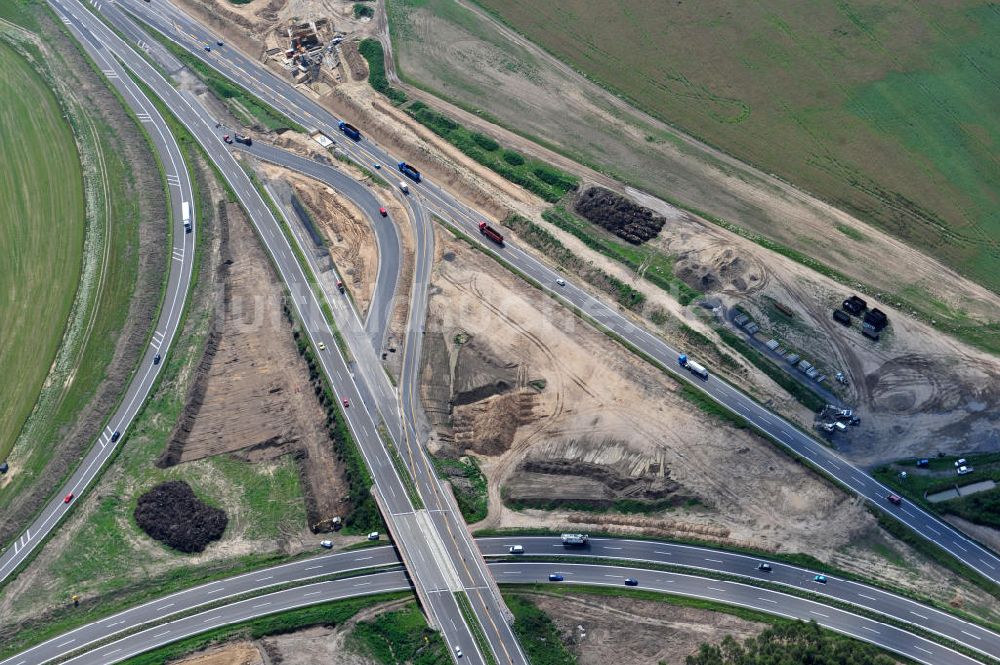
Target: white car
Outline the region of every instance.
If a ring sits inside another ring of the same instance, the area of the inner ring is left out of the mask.
[[[457,658],[461,658],[463,657],[463,653],[460,647],[456,646],[454,649]]]
[[[565,280],[562,278],[558,278],[557,277],[556,282],[559,286],[565,286],[566,284]]]
[[[323,540],[320,542],[320,546],[326,549],[332,549],[333,545],[332,541],[330,540]]]
[[[967,464],[967,460],[965,458],[961,458],[954,462],[954,466],[957,468],[963,466]]]
[[[973,467],[965,466],[960,466],[957,470],[957,475],[964,475],[972,473],[975,469]]]
[[[370,541],[375,541],[379,540],[380,536],[379,532],[372,532],[368,534],[367,539]]]
[[[319,350],[321,350],[321,351],[326,349],[326,347],[325,343],[321,342],[319,342],[318,345]]]
[[[408,186],[405,182],[401,181],[399,183],[399,187],[401,191],[405,194],[409,194],[409,190]]]
[[[522,545],[513,545],[509,547],[509,554],[523,554],[525,550]]]

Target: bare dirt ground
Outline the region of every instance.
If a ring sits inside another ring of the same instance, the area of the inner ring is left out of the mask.
[[[278,665],[282,664],[295,665],[310,663],[324,663],[330,665],[375,665],[376,661],[355,652],[345,642],[358,622],[370,620],[379,614],[396,610],[411,601],[407,598],[377,605],[363,610],[346,622],[333,627],[314,627],[249,642],[243,641],[231,643],[204,651],[178,661],[173,661],[175,665]]]
[[[315,181],[285,169],[263,164],[262,169],[270,179],[279,179],[290,186],[295,195],[301,200],[319,227],[318,231],[325,238],[328,255],[350,291],[363,317],[367,312],[371,302],[378,272],[378,250],[374,234],[366,218],[349,199],[339,195],[333,190]]]
[[[886,540],[862,504],[835,489],[755,435],[725,425],[705,415],[677,395],[675,383],[491,261],[441,231],[436,238],[442,259],[432,275],[422,380],[423,402],[435,432],[430,446],[438,454],[475,453],[488,480],[489,517],[476,527],[535,527],[588,529],[670,537],[691,537],[782,552],[807,552],[836,565],[927,592],[929,578],[940,580],[940,598],[946,602],[960,595],[965,606],[1000,612],[995,603],[982,592],[917,556],[904,545]],[[501,499],[572,499],[595,497],[678,499],[677,508],[649,515],[509,509]]]
[[[580,665],[605,665],[616,662],[655,665],[683,665],[687,656],[696,652],[702,643],[718,643],[728,634],[741,641],[762,631],[768,625],[742,619],[728,614],[624,597],[561,594],[557,596],[533,593],[526,596],[553,620],[563,641],[576,656]]]
[[[343,499],[348,493],[343,471],[324,430],[324,414],[308,381],[308,371],[292,339],[290,321],[283,315],[283,289],[246,218],[235,204],[231,204],[221,227],[220,256],[215,287],[219,313],[184,411],[159,464],[167,466],[225,453],[237,453],[249,460],[272,460],[291,453],[297,458],[307,492],[308,519],[313,527],[348,511]]]
[[[757,336],[762,339],[778,338],[786,349],[795,350],[821,368],[831,380],[835,371],[843,371],[850,381],[849,388],[836,387],[847,404],[858,410],[863,419],[861,426],[835,436],[834,445],[857,463],[872,464],[907,456],[927,456],[993,450],[1000,444],[1000,359],[970,347],[897,309],[892,302],[866,300],[889,315],[890,327],[877,343],[861,336],[859,320],[849,329],[833,321],[830,313],[853,291],[788,259],[767,252],[741,237],[684,215],[671,220],[652,244],[678,259],[674,270],[692,285],[716,297],[727,307],[739,306],[751,314],[764,330]],[[792,318],[780,313],[773,303],[784,305],[793,312]]]

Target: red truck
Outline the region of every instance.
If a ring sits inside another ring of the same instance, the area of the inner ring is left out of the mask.
[[[501,246],[504,246],[503,236],[485,222],[480,222],[479,227],[480,233]]]

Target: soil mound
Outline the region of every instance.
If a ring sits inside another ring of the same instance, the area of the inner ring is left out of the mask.
[[[210,506],[196,497],[192,489],[185,481],[162,482],[140,497],[134,512],[137,524],[151,537],[181,552],[190,553],[203,552],[209,543],[221,537],[228,523],[228,517],[223,510]]]
[[[665,224],[665,218],[649,209],[638,205],[618,194],[600,187],[591,187],[580,195],[575,205],[576,212],[589,220],[631,243],[637,245],[641,244],[655,237]]]

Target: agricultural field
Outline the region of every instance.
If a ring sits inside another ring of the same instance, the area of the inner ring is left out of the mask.
[[[462,123],[531,155],[550,149],[549,162],[572,171],[566,157],[593,169],[582,176],[599,184],[606,175],[644,190],[822,272],[901,305],[920,319],[994,354],[1000,349],[1000,271],[993,270],[1000,234],[996,157],[980,147],[996,140],[996,85],[976,79],[995,69],[987,28],[999,19],[987,10],[888,8],[881,19],[871,11],[851,12],[847,5],[810,7],[774,2],[737,9],[715,3],[661,7],[658,3],[629,3],[628,16],[617,6],[572,0],[544,5],[511,0],[490,0],[477,4],[434,0],[390,0],[387,5],[397,71],[402,81],[453,103]],[[932,144],[932,135],[950,137],[947,144]]]
[[[776,0],[741,6],[719,1],[665,5],[655,2],[621,4],[617,8],[592,0],[561,0],[540,5],[526,0],[482,0],[481,4],[564,61],[629,98],[640,107],[750,163],[756,164],[864,217],[897,236],[930,252],[995,290],[1000,289],[1000,171],[995,147],[1000,139],[1000,90],[996,76],[1000,69],[1000,14],[993,5],[976,1],[934,6],[897,2],[804,3]]]
[[[5,377],[4,399],[0,405],[0,460],[5,459],[34,405],[60,343],[79,283],[85,221],[82,169],[73,134],[57,100],[44,81],[16,51],[0,41],[0,99],[6,100],[0,108],[0,152],[5,158],[0,180],[0,243],[4,250],[0,254],[0,375]]]

